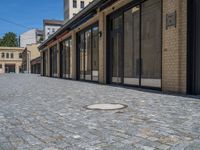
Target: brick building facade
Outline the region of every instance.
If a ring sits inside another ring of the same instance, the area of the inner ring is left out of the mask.
[[[200,4],[197,0],[190,1],[186,0],[116,0],[95,0],[69,21],[50,38],[43,42],[40,47],[42,61],[41,74],[45,76],[49,76],[63,78],[68,78],[76,80],[92,81],[105,84],[114,84],[159,89],[166,92],[186,93],[195,94],[200,94],[200,85],[198,75],[199,67],[194,68],[198,63],[194,61],[191,51],[199,55],[198,45],[193,46],[192,40],[187,40],[193,38],[197,39],[191,32],[196,33],[197,29],[188,27],[194,25],[189,20],[187,15],[193,15],[198,13],[194,7],[198,7]],[[194,23],[196,18],[192,18]],[[190,28],[193,31],[189,32]]]

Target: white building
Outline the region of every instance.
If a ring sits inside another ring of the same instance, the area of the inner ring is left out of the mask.
[[[74,16],[85,7],[91,2],[94,0],[64,0],[64,17],[65,21],[69,20],[70,19]]]
[[[44,38],[45,40],[49,38],[48,37],[54,33],[62,26],[64,22],[59,20],[43,20],[44,35]]]
[[[40,42],[41,38],[43,35],[43,31],[41,30],[36,29],[33,29],[29,30],[20,35],[20,47],[26,47],[26,45],[31,44],[35,44]]]

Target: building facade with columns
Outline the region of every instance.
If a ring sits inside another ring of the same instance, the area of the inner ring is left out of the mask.
[[[24,51],[24,48],[14,47],[0,47],[0,74],[5,73],[19,73],[21,72],[22,58],[22,54],[21,56],[23,49]]]
[[[75,80],[88,81],[104,84],[115,84],[125,86],[132,86],[136,87],[158,89],[166,92],[170,92],[190,94],[200,94],[200,32],[200,14],[198,10],[200,7],[200,2],[196,0],[109,0],[94,0],[88,6],[67,22],[52,36],[41,44],[39,48],[41,53],[41,75],[46,76],[71,79]]]

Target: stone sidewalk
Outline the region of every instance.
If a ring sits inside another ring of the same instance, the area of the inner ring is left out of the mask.
[[[51,78],[47,78],[36,75],[16,75],[0,75],[0,150],[149,150],[158,149],[165,150],[169,149],[176,150],[200,150],[200,99],[194,98],[174,96],[172,95],[164,95],[158,92],[155,92],[109,86],[73,81]],[[128,109],[109,111],[86,110],[84,106],[97,103],[119,103],[128,105]]]

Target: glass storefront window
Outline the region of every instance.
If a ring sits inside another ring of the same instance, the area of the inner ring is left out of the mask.
[[[84,64],[85,56],[84,58],[85,52],[85,44],[84,40],[85,42],[84,34],[83,32],[80,36],[80,42],[79,40],[80,44],[79,42],[80,46],[79,50],[80,60],[80,79],[84,79],[85,71]]]
[[[50,48],[51,60],[50,59],[51,63],[51,76],[56,77],[57,77],[57,45],[54,46]]]
[[[46,76],[47,74],[47,70],[48,66],[47,68],[48,62],[47,64],[48,61],[47,50],[43,52],[43,75]]]
[[[140,8],[141,7],[137,6],[129,10],[124,13],[124,84],[139,85],[139,72],[140,62],[139,64],[140,58],[140,16]]]
[[[72,56],[72,39],[70,37],[69,42],[69,50],[70,48],[69,57],[69,61],[70,59],[69,63],[70,67],[69,68],[70,74],[69,78],[72,78],[72,59],[73,61]]]
[[[72,48],[71,41],[72,41],[70,37],[69,39],[67,39],[60,43],[62,44],[60,45],[61,51],[60,50],[61,58],[61,68],[60,73],[61,71],[61,77],[66,78],[71,78],[72,76],[72,72],[71,67],[72,69],[72,62],[71,64],[72,59],[71,57],[72,53],[71,55]]]
[[[135,6],[128,10],[120,11],[109,16],[109,20],[108,22],[110,31],[109,34],[109,58],[108,62],[110,69],[112,73],[108,75],[109,82],[113,83],[122,84],[160,88],[161,86],[161,26],[162,28],[161,19],[161,0],[147,0],[139,5]]]
[[[112,48],[113,46],[112,53],[112,82],[115,83],[120,83],[122,82],[121,77],[122,79],[122,23],[123,19],[122,15],[120,15],[118,16],[113,19],[112,26],[113,33],[112,34]]]
[[[70,70],[71,66],[71,62],[70,64],[71,60],[71,39],[68,39],[66,42],[66,76],[67,78],[71,78],[71,70],[70,72],[71,68]]]
[[[62,78],[66,78],[66,63],[67,59],[66,54],[67,49],[66,45],[66,41],[62,41],[64,42],[61,42],[60,49],[60,56],[61,54],[60,58],[60,62],[61,62],[60,66],[60,70],[61,76]]]
[[[98,60],[99,54],[98,56],[99,50],[98,32],[98,27],[96,26],[92,26],[92,27],[82,32],[78,35],[79,43],[78,42],[79,48],[79,63],[80,73],[79,78],[82,80],[94,81],[98,81],[99,71],[99,66],[98,68],[99,62],[98,63],[99,59]]]
[[[92,59],[91,54],[91,30],[89,30],[85,32],[85,80],[91,80],[91,57]]]
[[[141,35],[141,65],[142,63],[141,70],[141,84],[142,86],[161,87],[161,1],[159,0],[148,0],[142,4],[142,12],[141,17],[142,21],[141,28],[142,28]]]
[[[98,81],[99,71],[99,53],[98,55],[99,51],[99,34],[98,36],[99,31],[98,27],[94,27],[92,30],[92,77],[93,81]]]

